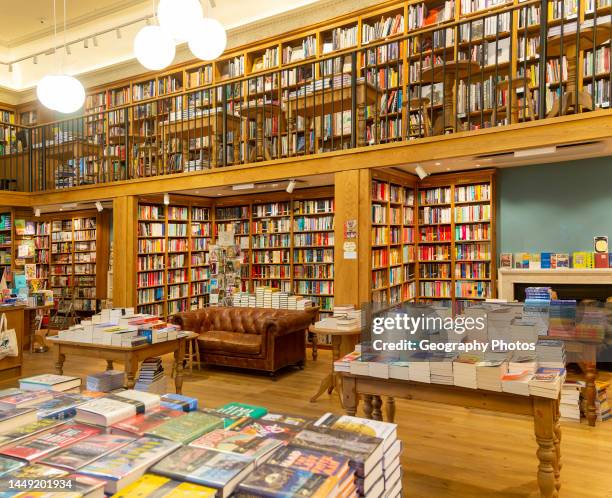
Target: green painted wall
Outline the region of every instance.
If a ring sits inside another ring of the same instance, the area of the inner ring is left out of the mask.
[[[499,169],[497,179],[498,215],[497,234],[498,238],[498,252],[570,252],[578,250],[592,250],[594,235],[607,235],[612,243],[612,156],[608,157],[524,167]]]

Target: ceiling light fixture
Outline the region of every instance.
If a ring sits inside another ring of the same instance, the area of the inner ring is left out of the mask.
[[[84,41],[84,48],[87,49],[89,48],[89,40],[86,38]]]
[[[116,38],[118,39],[122,39],[122,33],[119,27],[118,29],[117,27],[116,32]]]
[[[9,73],[12,73],[13,71],[13,66],[14,65],[10,64],[9,63],[8,68]]]
[[[557,149],[556,146],[548,146],[550,147],[530,148],[532,149],[519,150],[514,152],[514,158],[524,158],[544,155],[553,154],[555,153]]]
[[[163,201],[166,206],[170,204],[170,197],[168,193],[166,193],[165,192]]]
[[[95,35],[93,38],[93,45],[94,47],[98,47],[98,39]]]
[[[297,183],[295,179],[291,179],[288,184],[286,188],[286,192],[291,194],[294,190]]]
[[[104,208],[101,202],[100,201],[96,201],[95,205],[98,212],[102,212]]]
[[[198,22],[194,29],[191,33],[188,41],[188,45],[192,53],[198,58],[205,61],[210,61],[215,59],[222,55],[225,50],[227,43],[227,36],[226,31],[222,24],[217,20],[212,18],[201,18]]]
[[[138,33],[135,38],[133,47],[137,60],[146,68],[150,70],[161,70],[169,66],[174,59],[176,52],[175,44],[172,38],[159,26],[144,26]]]
[[[418,165],[415,167],[415,171],[421,180],[425,179],[429,174],[422,166]]]
[[[33,58],[33,64],[36,64],[34,65],[38,64],[38,57],[35,55]]]
[[[64,73],[63,68],[63,55],[62,60],[58,61],[59,73],[52,75],[45,75],[38,83],[36,92],[39,100],[45,107],[63,113],[71,113],[75,112],[82,107],[85,101],[85,91],[83,86],[80,81],[73,77]],[[63,21],[64,35],[64,47],[67,54],[70,54],[70,49],[66,42],[66,0],[64,0],[64,17]],[[56,47],[57,31],[56,0],[53,0],[54,32],[54,47]],[[37,64],[37,58],[35,55],[33,63]],[[57,51],[55,50],[55,57],[57,60]]]
[[[252,183],[248,183],[250,184],[243,184],[233,185],[231,189],[236,191],[239,190],[245,190],[254,189],[255,187],[256,186]]]

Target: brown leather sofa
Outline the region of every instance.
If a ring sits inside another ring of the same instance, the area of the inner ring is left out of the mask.
[[[170,321],[178,325],[184,330],[193,331],[199,333],[198,343],[201,360],[206,364],[236,367],[264,371],[273,374],[281,368],[290,365],[296,365],[303,367],[305,360],[305,332],[316,319],[318,308],[312,308],[305,311],[283,310],[263,308],[210,307],[197,310],[179,313],[173,316]]]

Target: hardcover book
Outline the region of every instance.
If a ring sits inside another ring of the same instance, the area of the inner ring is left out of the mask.
[[[113,396],[126,399],[130,401],[136,401],[144,405],[144,413],[160,406],[160,399],[159,395],[151,393],[134,390],[127,390],[118,392]]]
[[[19,408],[17,409],[0,410],[0,434],[13,430],[24,425],[35,423],[38,419],[36,410],[32,408]]]
[[[246,420],[253,420],[248,417],[244,417],[226,414],[219,411],[220,410],[209,408],[203,407],[199,410],[204,413],[218,417],[223,418],[224,422],[224,428],[233,428],[233,425],[239,422]]]
[[[256,465],[263,461],[276,449],[283,444],[279,441],[274,439],[261,437],[258,435],[241,432],[237,432],[233,430],[217,429],[198,438],[190,443],[191,446],[202,448],[234,453],[250,457],[255,459]]]
[[[103,434],[89,437],[42,459],[40,463],[75,471],[99,458],[116,450],[134,441],[134,438],[120,435]]]
[[[186,498],[190,497],[207,498],[215,498],[217,490],[215,489],[191,483],[177,481],[169,478],[151,474],[144,474],[141,478],[123,489],[118,493],[113,496],[113,498],[131,498],[135,497],[144,498],[160,498],[161,496],[169,498]]]
[[[15,443],[43,432],[51,430],[51,429],[64,423],[65,422],[49,419],[42,419],[27,425],[21,426],[9,432],[0,435],[0,447],[9,443]]]
[[[337,477],[340,481],[349,470],[349,459],[339,454],[329,453],[324,453],[313,449],[296,446],[291,444],[276,451],[267,461],[267,463],[298,469],[328,476]]]
[[[75,493],[75,496],[90,498],[104,498],[104,487],[106,483],[104,480],[94,478],[79,474],[71,474],[65,477],[67,480],[71,480],[73,484],[69,493],[61,495],[67,498],[72,496],[70,493]],[[51,498],[44,494],[40,498]]]
[[[76,410],[75,420],[81,422],[104,426],[108,426],[132,416],[136,415],[136,407],[129,403],[127,399],[121,400],[104,397],[94,399],[78,406]]]
[[[186,413],[182,416],[167,421],[155,427],[149,431],[145,431],[146,435],[157,437],[185,444],[189,443],[203,434],[219,428],[222,428],[224,424],[223,419],[197,411]]]
[[[111,432],[115,434],[135,435],[141,437],[148,431],[152,430],[163,423],[172,419],[182,416],[184,412],[163,407],[159,407],[147,413],[136,415],[112,425]]]
[[[76,414],[76,407],[79,405],[89,401],[89,399],[78,394],[58,392],[59,393],[54,393],[53,399],[37,404],[36,407],[39,418],[51,418],[59,420],[64,420],[69,418],[73,418]]]
[[[314,419],[302,416],[283,413],[268,413],[261,417],[260,416],[260,421],[264,422],[273,422],[299,427],[303,427],[310,423],[314,421]]]
[[[316,426],[325,427],[345,431],[352,432],[382,439],[384,441],[383,448],[385,452],[397,439],[397,425],[392,423],[350,416],[347,415],[337,416],[331,413],[326,413],[313,424]]]
[[[81,381],[80,377],[69,376],[50,374],[43,374],[26,378],[20,379],[20,389],[27,391],[49,390],[56,391],[64,391],[78,387],[81,385]]]
[[[100,458],[80,469],[79,473],[103,479],[107,481],[105,488],[106,493],[116,493],[120,489],[130,484],[142,476],[149,467],[181,446],[177,443],[161,439],[143,437],[125,446],[114,452]]]
[[[180,410],[186,412],[194,411],[198,409],[198,402],[197,398],[190,397],[171,393],[161,396],[161,405],[167,408],[170,408],[174,410]]]
[[[219,498],[227,498],[243,478],[253,470],[254,466],[253,459],[240,455],[215,451],[188,446],[184,446],[168,457],[163,459],[151,469],[152,473],[160,474],[174,479],[188,481],[217,489]]]
[[[274,422],[270,422],[259,419],[246,418],[234,424],[231,429],[236,431],[261,437],[271,438],[282,441],[288,441],[294,438],[296,434],[300,432],[303,427]]]
[[[27,464],[25,462],[4,456],[0,456],[0,477],[2,477],[9,473],[14,471]]]
[[[265,464],[249,474],[247,478],[239,484],[237,497],[246,496],[261,496],[277,498],[300,496],[315,498],[325,498],[329,496],[335,496],[334,491],[338,483],[335,478],[302,470],[270,464]]]
[[[218,409],[220,412],[235,416],[256,418],[257,419],[268,413],[266,408],[251,405],[235,402],[231,402]]]
[[[68,474],[66,471],[37,463],[26,465],[4,475],[2,480],[5,482],[11,479],[15,480],[40,479],[52,479],[66,476]]]
[[[48,400],[52,399],[52,393],[48,391],[34,391],[32,392],[24,392],[14,395],[10,395],[0,398],[0,409],[26,408]]]
[[[18,443],[13,445],[5,446],[1,451],[4,455],[29,461],[38,460],[52,452],[73,444],[83,439],[100,433],[101,429],[89,426],[78,424],[65,424],[37,436],[29,440]]]

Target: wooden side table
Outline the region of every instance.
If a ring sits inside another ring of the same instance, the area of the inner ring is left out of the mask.
[[[331,394],[335,388],[340,395],[341,392],[341,380],[339,375],[334,372],[333,366],[333,362],[352,352],[359,339],[361,332],[361,328],[345,330],[340,330],[336,328],[327,328],[316,324],[321,324],[324,322],[318,322],[310,326],[310,331],[314,334],[329,335],[332,339],[332,361],[330,373],[323,379],[317,392],[309,401],[314,402],[326,391]]]

